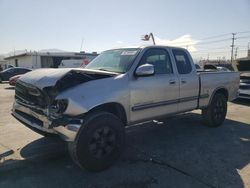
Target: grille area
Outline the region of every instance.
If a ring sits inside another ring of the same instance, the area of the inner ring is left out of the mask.
[[[15,111],[15,112],[24,118],[28,120],[33,123],[34,123],[39,126],[42,127],[43,127],[43,122],[40,120],[30,115],[25,113],[18,110]]]
[[[16,83],[15,90],[15,98],[27,104],[36,105],[43,108],[46,107],[46,99],[42,92],[38,89],[33,87],[28,86],[25,84],[19,81]]]

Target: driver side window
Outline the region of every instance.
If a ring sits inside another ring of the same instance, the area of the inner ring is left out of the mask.
[[[147,64],[151,64],[153,65],[155,70],[155,74],[169,74],[173,73],[172,67],[169,55],[167,51],[163,49],[159,49],[155,48],[156,49],[150,49],[145,52],[141,60],[140,65]]]

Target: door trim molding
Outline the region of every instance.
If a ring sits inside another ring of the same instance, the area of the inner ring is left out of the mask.
[[[137,111],[146,109],[151,108],[162,106],[175,104],[180,103],[187,102],[191,101],[196,100],[199,98],[201,99],[208,98],[209,96],[208,94],[204,94],[199,97],[197,96],[188,97],[177,99],[165,101],[156,102],[154,103],[142,104],[136,105],[132,107],[132,111]]]

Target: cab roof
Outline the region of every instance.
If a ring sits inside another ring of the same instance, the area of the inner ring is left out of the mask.
[[[112,49],[120,49],[135,48],[142,49],[147,48],[151,48],[149,47],[155,48],[160,47],[169,48],[180,49],[187,50],[185,48],[172,46],[160,45],[140,45],[136,46],[137,45],[133,46],[127,46],[115,48]],[[111,48],[110,50],[112,50]]]

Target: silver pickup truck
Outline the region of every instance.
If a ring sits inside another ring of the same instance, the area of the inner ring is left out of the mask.
[[[227,112],[227,102],[237,98],[239,86],[239,74],[235,72],[197,72],[191,57],[187,50],[181,48],[161,46],[149,46],[114,49],[105,51],[96,58],[84,69],[39,69],[26,74],[20,78],[16,85],[15,92],[15,100],[12,111],[13,116],[27,126],[42,133],[59,134],[61,138],[69,143],[69,151],[76,164],[87,169],[97,171],[109,167],[118,157],[121,152],[125,137],[125,127],[134,124],[201,108],[204,122],[207,126],[216,127],[222,124]]]

